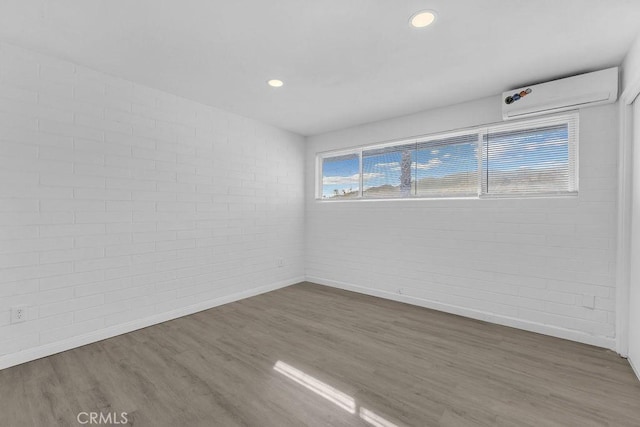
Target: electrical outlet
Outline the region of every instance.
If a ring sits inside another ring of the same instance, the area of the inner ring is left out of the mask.
[[[282,258],[278,258],[277,261],[277,267],[284,267],[285,263],[285,260]]]
[[[27,308],[24,306],[16,306],[11,308],[11,323],[19,323],[23,322],[27,320]]]

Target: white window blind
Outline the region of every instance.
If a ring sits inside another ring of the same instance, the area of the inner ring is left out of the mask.
[[[420,197],[460,197],[477,195],[479,187],[478,160],[478,133],[474,133],[423,141],[417,143],[416,170],[417,179],[416,194]]]
[[[489,195],[512,195],[573,192],[577,190],[576,169],[577,143],[577,118],[573,116],[562,120],[555,118],[538,120],[533,123],[528,123],[525,128],[513,126],[502,126],[488,129],[483,138],[483,155],[482,164],[483,170],[482,193]]]
[[[321,182],[318,193],[321,199],[369,199],[463,197],[492,197],[565,194],[577,193],[578,188],[578,113],[571,113],[517,122],[504,123],[390,143],[369,146],[338,152],[318,154]]]
[[[415,184],[416,170],[415,166],[416,150],[416,142],[366,150],[362,151],[363,177],[363,197],[370,198],[386,198],[409,197],[415,194]]]

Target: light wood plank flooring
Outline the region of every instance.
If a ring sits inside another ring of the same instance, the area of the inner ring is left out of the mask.
[[[640,426],[640,386],[626,360],[607,350],[354,293],[304,283],[206,311],[0,371],[0,426],[75,426],[78,412],[126,413],[131,426],[377,426]]]

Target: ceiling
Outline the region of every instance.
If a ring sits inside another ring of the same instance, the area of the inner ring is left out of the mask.
[[[640,0],[270,0],[1,0],[0,5],[0,40],[72,61],[123,78],[256,119],[302,134],[310,135],[487,96],[520,86],[620,64],[640,27]],[[418,30],[407,25],[411,14],[422,9],[436,9],[439,18],[433,26]],[[275,77],[285,81],[283,88],[273,89],[264,82]]]

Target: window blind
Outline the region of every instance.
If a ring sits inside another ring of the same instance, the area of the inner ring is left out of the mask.
[[[416,195],[422,197],[456,197],[477,195],[479,190],[478,159],[478,133],[474,133],[418,142],[416,160]]]
[[[576,179],[577,131],[576,117],[560,122],[556,119],[540,120],[524,128],[512,128],[505,126],[488,130],[483,136],[482,159],[483,172],[482,181],[482,193],[489,195],[572,192],[577,190]]]
[[[410,143],[366,150],[362,151],[363,176],[363,198],[387,198],[408,197],[415,194],[415,184],[416,170],[415,166],[416,150],[416,143]]]
[[[575,193],[578,189],[578,112],[474,128],[396,142],[363,147],[318,155],[321,180],[319,192],[321,199],[365,198],[374,199],[420,197],[424,198],[447,197],[489,197],[564,194]]]

